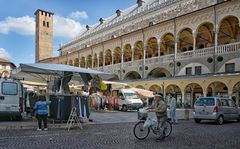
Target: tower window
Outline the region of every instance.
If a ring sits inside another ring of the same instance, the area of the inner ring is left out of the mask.
[[[43,21],[43,26],[45,26],[45,21]]]
[[[49,17],[51,17],[51,14],[49,12]]]
[[[45,11],[45,16],[47,16],[47,13]]]
[[[42,16],[43,15],[43,11],[41,11]]]
[[[47,27],[49,27],[49,22],[47,22]]]

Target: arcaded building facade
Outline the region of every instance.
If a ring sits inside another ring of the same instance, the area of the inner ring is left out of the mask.
[[[15,64],[6,59],[0,58],[0,78],[9,78],[11,73],[14,68],[16,68]]]
[[[240,0],[206,0],[208,1],[199,0],[137,0],[136,4],[124,10],[116,10],[116,13],[107,18],[100,18],[98,23],[86,26],[86,31],[68,43],[61,46],[59,56],[54,58],[46,59],[44,62],[59,63],[94,69],[115,74],[115,80],[120,80],[127,83],[131,86],[164,93],[162,94],[166,95],[170,93],[176,95],[179,106],[191,107],[198,96],[227,95],[236,97],[239,104],[240,80]]]

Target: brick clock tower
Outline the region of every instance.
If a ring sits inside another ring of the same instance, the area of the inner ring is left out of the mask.
[[[53,29],[53,17],[54,13],[39,9],[33,14],[35,14],[36,20],[36,24],[35,43],[35,62],[38,63],[45,59],[53,57],[52,56],[53,49],[52,45]]]

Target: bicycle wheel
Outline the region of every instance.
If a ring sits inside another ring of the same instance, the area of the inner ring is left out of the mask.
[[[165,124],[165,131],[164,129],[165,133],[165,137],[167,137],[171,134],[172,130],[172,126],[171,122],[167,121]]]
[[[144,121],[139,121],[134,127],[133,131],[134,135],[137,139],[142,140],[146,138],[149,134],[150,130],[149,127],[144,127]]]

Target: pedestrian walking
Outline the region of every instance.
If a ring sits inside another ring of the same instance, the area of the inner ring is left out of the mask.
[[[176,117],[176,107],[177,103],[175,98],[170,95],[170,101],[171,99],[170,106],[170,113],[171,121],[173,124],[177,124],[178,122],[177,118]]]
[[[48,130],[47,125],[48,109],[48,105],[50,104],[50,101],[46,101],[45,99],[40,99],[40,97],[36,103],[35,102],[34,109],[36,113],[36,117],[38,121],[38,129],[36,130],[41,131],[42,129],[42,120],[44,124],[44,129],[42,130],[46,130],[44,131]]]

